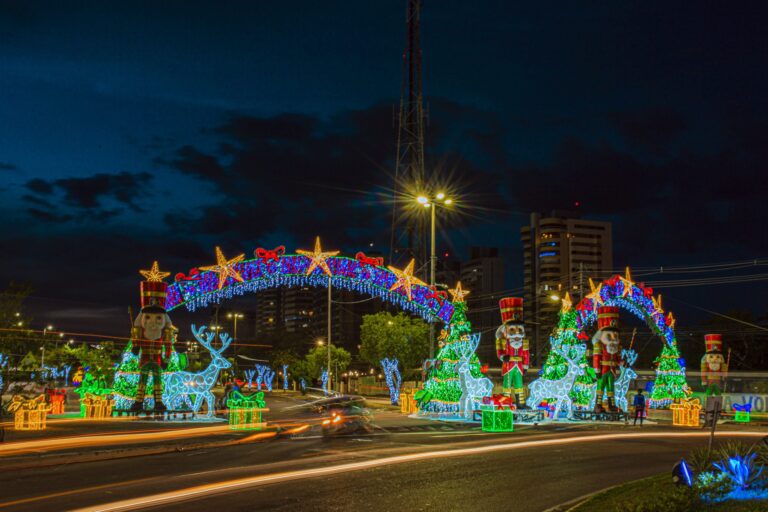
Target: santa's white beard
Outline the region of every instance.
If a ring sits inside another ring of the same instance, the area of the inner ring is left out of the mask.
[[[522,347],[523,343],[523,342],[522,338],[516,337],[512,338],[510,342],[510,346],[515,349],[518,349]]]

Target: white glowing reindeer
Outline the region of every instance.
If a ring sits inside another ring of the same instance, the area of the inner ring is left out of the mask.
[[[529,385],[529,397],[527,401],[532,407],[537,407],[544,399],[553,398],[557,400],[555,407],[553,418],[557,419],[560,411],[564,408],[567,412],[567,418],[571,419],[573,412],[573,406],[570,394],[574,382],[577,377],[584,374],[584,370],[579,364],[586,351],[586,346],[581,344],[564,347],[562,344],[552,349],[565,359],[568,365],[568,370],[565,376],[557,380],[550,380],[542,378],[537,379]],[[568,353],[572,350],[575,354],[572,358]]]
[[[626,413],[628,410],[627,393],[632,380],[636,378],[638,374],[631,368],[637,359],[638,355],[636,351],[631,350],[622,350],[622,357],[623,363],[621,366],[620,374],[615,383],[615,392],[616,406]]]
[[[212,344],[216,336],[216,332],[206,332],[207,326],[201,326],[198,330],[193,323],[192,332],[197,341],[210,352],[212,359],[210,364],[203,372],[194,373],[182,371],[168,374],[165,380],[165,395],[167,399],[167,404],[174,404],[182,402],[189,403],[189,397],[194,396],[192,407],[193,413],[198,414],[204,399],[207,403],[207,412],[205,417],[210,418],[214,416],[215,410],[215,398],[211,390],[216,383],[221,370],[231,367],[231,363],[221,355],[233,340],[227,333],[218,334],[222,344],[219,350],[214,349]]]
[[[464,341],[460,342],[458,351],[460,358],[457,364],[457,371],[462,392],[459,404],[459,414],[467,419],[471,419],[473,413],[475,401],[485,396],[491,396],[493,388],[493,383],[486,377],[476,377],[472,376],[470,368],[470,360],[476,349],[480,340],[480,334],[468,335],[468,341]]]

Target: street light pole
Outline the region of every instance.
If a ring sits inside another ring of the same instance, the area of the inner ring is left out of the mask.
[[[328,278],[328,301],[327,336],[327,343],[328,347],[327,352],[327,373],[328,371],[327,390],[330,394],[331,386],[331,323],[332,319],[331,310],[331,299],[332,283],[330,275]]]
[[[433,201],[431,209],[431,241],[430,270],[430,286],[434,289],[436,282],[436,212],[437,206]],[[428,358],[433,359],[435,355],[435,327],[434,322],[430,322],[429,325],[430,349]]]

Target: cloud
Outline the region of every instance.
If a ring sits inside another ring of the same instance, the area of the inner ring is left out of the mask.
[[[28,181],[24,186],[34,194],[24,194],[21,199],[37,206],[27,210],[31,216],[39,220],[59,223],[85,219],[101,221],[115,217],[124,212],[125,208],[108,208],[104,206],[104,200],[109,199],[130,207],[133,211],[144,212],[143,208],[136,199],[145,196],[152,178],[151,174],[143,172],[137,173],[121,172],[116,174],[98,173],[88,177],[65,178],[48,181],[37,178]],[[71,212],[61,213],[62,204],[74,208]],[[56,197],[60,194],[61,198]]]
[[[671,144],[688,128],[688,122],[685,116],[676,110],[664,108],[654,108],[645,110],[614,112],[609,113],[607,117],[612,126],[620,133],[630,148],[640,148],[648,151],[655,155],[661,155],[667,153]]]

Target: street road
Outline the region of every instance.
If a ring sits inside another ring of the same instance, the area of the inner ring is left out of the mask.
[[[394,413],[376,413],[380,424],[388,426],[371,436],[323,440],[315,426],[294,437],[257,437],[245,443],[141,456],[9,471],[0,466],[0,511],[57,511],[84,508],[91,510],[132,510],[149,507],[159,510],[211,511],[296,510],[363,510],[367,512],[398,510],[496,510],[539,511],[617,483],[671,470],[671,465],[695,446],[706,443],[702,430],[676,430],[656,428],[559,426],[522,428],[511,434],[486,434],[469,425],[428,422],[402,429],[403,417]],[[744,441],[757,441],[764,433],[756,432]],[[121,505],[127,499],[135,502]]]

